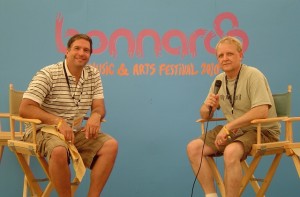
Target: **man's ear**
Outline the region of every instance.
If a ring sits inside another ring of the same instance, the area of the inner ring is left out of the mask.
[[[67,49],[65,53],[65,57],[66,59],[68,52],[69,54],[69,49]]]
[[[242,60],[244,56],[243,52],[240,52],[240,57]]]

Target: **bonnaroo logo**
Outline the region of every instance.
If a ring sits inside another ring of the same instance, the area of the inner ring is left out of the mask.
[[[203,39],[205,50],[211,54],[215,54],[215,50],[214,46],[211,46],[211,41],[217,36],[220,38],[227,35],[230,36],[234,36],[239,38],[243,44],[243,51],[246,52],[249,44],[248,36],[245,31],[239,28],[239,23],[237,18],[233,13],[225,12],[216,16],[215,20],[213,21],[214,31],[207,30],[202,28],[196,29],[192,34],[188,36],[182,31],[177,29],[173,29],[166,32],[161,37],[158,32],[152,29],[144,29],[140,31],[136,38],[131,30],[124,28],[117,29],[108,37],[103,31],[97,30],[92,30],[86,33],[91,37],[96,37],[99,41],[96,47],[93,48],[93,54],[101,54],[108,50],[110,55],[115,58],[118,56],[117,47],[116,47],[118,39],[125,38],[128,44],[127,51],[129,57],[133,58],[135,55],[140,58],[144,57],[143,44],[144,39],[149,37],[153,39],[154,43],[154,52],[157,58],[161,56],[161,51],[164,50],[168,53],[175,56],[180,56],[183,58],[188,55],[195,57],[197,56],[197,41],[199,38]],[[65,53],[67,49],[63,42],[63,38],[70,37],[80,32],[73,28],[68,28],[64,34],[63,31],[64,17],[59,13],[56,18],[55,31],[55,39],[58,51],[61,53]],[[226,19],[231,23],[231,29],[225,33],[221,26]],[[171,44],[171,39],[179,39],[180,46],[173,47]]]

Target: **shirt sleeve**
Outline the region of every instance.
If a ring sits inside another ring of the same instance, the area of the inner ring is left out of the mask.
[[[91,66],[92,76],[93,93],[92,99],[104,99],[104,95],[102,82],[101,78],[100,73],[97,69]]]
[[[50,74],[47,69],[43,69],[39,71],[38,71],[29,84],[29,85],[23,96],[23,98],[31,99],[32,100],[40,104],[40,106],[43,102],[46,96],[50,91],[52,82]]]
[[[250,82],[249,88],[250,86],[250,94],[251,106],[252,108],[257,106],[266,104],[270,107],[272,106],[271,97],[269,88],[268,83],[265,77],[260,71],[256,70],[251,76],[250,80],[249,84]]]

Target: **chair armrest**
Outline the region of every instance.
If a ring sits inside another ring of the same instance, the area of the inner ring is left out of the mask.
[[[300,117],[290,117],[283,120],[285,122],[289,122],[300,121]]]
[[[260,119],[256,119],[251,121],[252,124],[266,123],[273,122],[282,121],[286,119],[287,118],[289,117],[277,117],[275,118],[270,118]]]
[[[41,120],[37,119],[31,119],[23,118],[19,116],[13,116],[15,115],[11,116],[12,119],[17,121],[24,122],[32,123],[37,124],[41,124]]]
[[[204,123],[206,122],[217,121],[226,121],[227,119],[223,117],[222,118],[218,118],[204,119],[199,119],[195,121],[198,123],[200,123],[200,128],[201,126],[202,135],[204,133],[205,129]]]
[[[209,119],[200,119],[196,120],[196,122],[201,123],[207,122],[210,121],[224,121],[228,119],[225,118],[213,118]]]
[[[36,143],[36,126],[37,124],[41,124],[42,123],[41,120],[37,119],[33,119],[23,118],[19,116],[12,115],[10,118],[11,118],[11,124],[10,122],[11,126],[10,124],[11,129],[12,139],[14,139],[15,135],[15,130],[14,128],[15,124],[14,126],[15,121],[17,121],[21,124],[18,126],[20,126],[19,130],[21,133],[23,129],[22,128],[22,123],[30,123],[33,129],[32,131],[33,137],[32,139],[33,143]]]
[[[289,117],[283,120],[284,123],[285,121],[286,127],[286,139],[291,143],[293,143],[294,139],[293,141],[293,122],[300,121],[300,117]]]
[[[0,118],[9,118],[10,116],[10,114],[8,113],[0,113]]]
[[[256,119],[251,121],[252,124],[257,124],[257,144],[261,144],[261,125],[264,123],[277,122],[285,120],[288,117],[274,117],[276,118],[272,118]]]
[[[2,129],[2,119],[3,121],[5,117],[7,120],[10,118],[10,114],[8,113],[0,113],[0,119],[1,117],[0,124],[0,131],[1,133],[6,132],[8,132],[3,130]]]

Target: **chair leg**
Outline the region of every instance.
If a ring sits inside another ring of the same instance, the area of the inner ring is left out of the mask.
[[[74,183],[74,180],[72,185],[71,183],[71,188],[72,196],[74,197],[75,195],[75,193],[79,185],[79,183]]]
[[[299,179],[300,177],[300,157],[299,159],[298,155],[292,155],[292,158],[296,169],[298,173]]]
[[[206,157],[206,158],[213,173],[214,178],[217,184],[220,191],[222,197],[225,197],[226,193],[225,195],[225,188],[222,177],[215,162],[214,158],[210,157]]]
[[[24,176],[23,190],[23,197],[27,197],[28,191],[28,186],[26,176]]]
[[[264,195],[268,188],[271,182],[273,177],[280,162],[282,155],[282,153],[278,153],[280,154],[276,154],[276,156],[274,158],[270,168],[269,169],[264,181],[262,185],[260,190],[259,191],[256,196],[259,197],[264,196]]]
[[[23,197],[27,197],[28,193],[28,187],[29,187],[26,176],[25,174],[24,176],[23,191]],[[30,163],[30,156],[24,156],[25,158],[25,160],[29,167]]]
[[[261,155],[256,155],[252,161],[249,167],[247,169],[247,165],[244,165],[243,168],[245,168],[246,172],[244,177],[243,177],[241,190],[240,191],[240,196],[242,196],[242,194],[248,183],[249,182],[250,182],[256,194],[256,197],[263,197],[268,188],[270,184],[282,157],[282,153],[277,153],[279,154],[276,154],[262,184],[259,186],[258,182],[255,180],[251,180],[251,178],[254,178],[254,175],[253,175],[262,157]]]
[[[31,190],[33,195],[41,196],[43,192],[42,191],[41,187],[39,185],[35,180],[35,178],[32,172],[31,171],[29,166],[26,160],[23,155],[24,154],[19,153],[15,153],[23,171],[26,177],[26,179]]]
[[[2,144],[0,147],[0,164],[1,162],[4,150],[4,146]]]
[[[49,182],[44,191],[43,195],[41,196],[46,197],[50,196],[51,193],[54,188],[52,183],[50,182]]]
[[[252,182],[251,184],[256,194],[258,192],[260,187],[259,186],[257,182],[257,181],[254,180],[254,183],[251,179],[262,157],[261,155],[256,155],[251,162],[250,166],[248,167],[245,165],[241,165],[246,168],[245,173],[245,174],[242,180],[240,192],[240,195],[241,197],[249,181]]]

